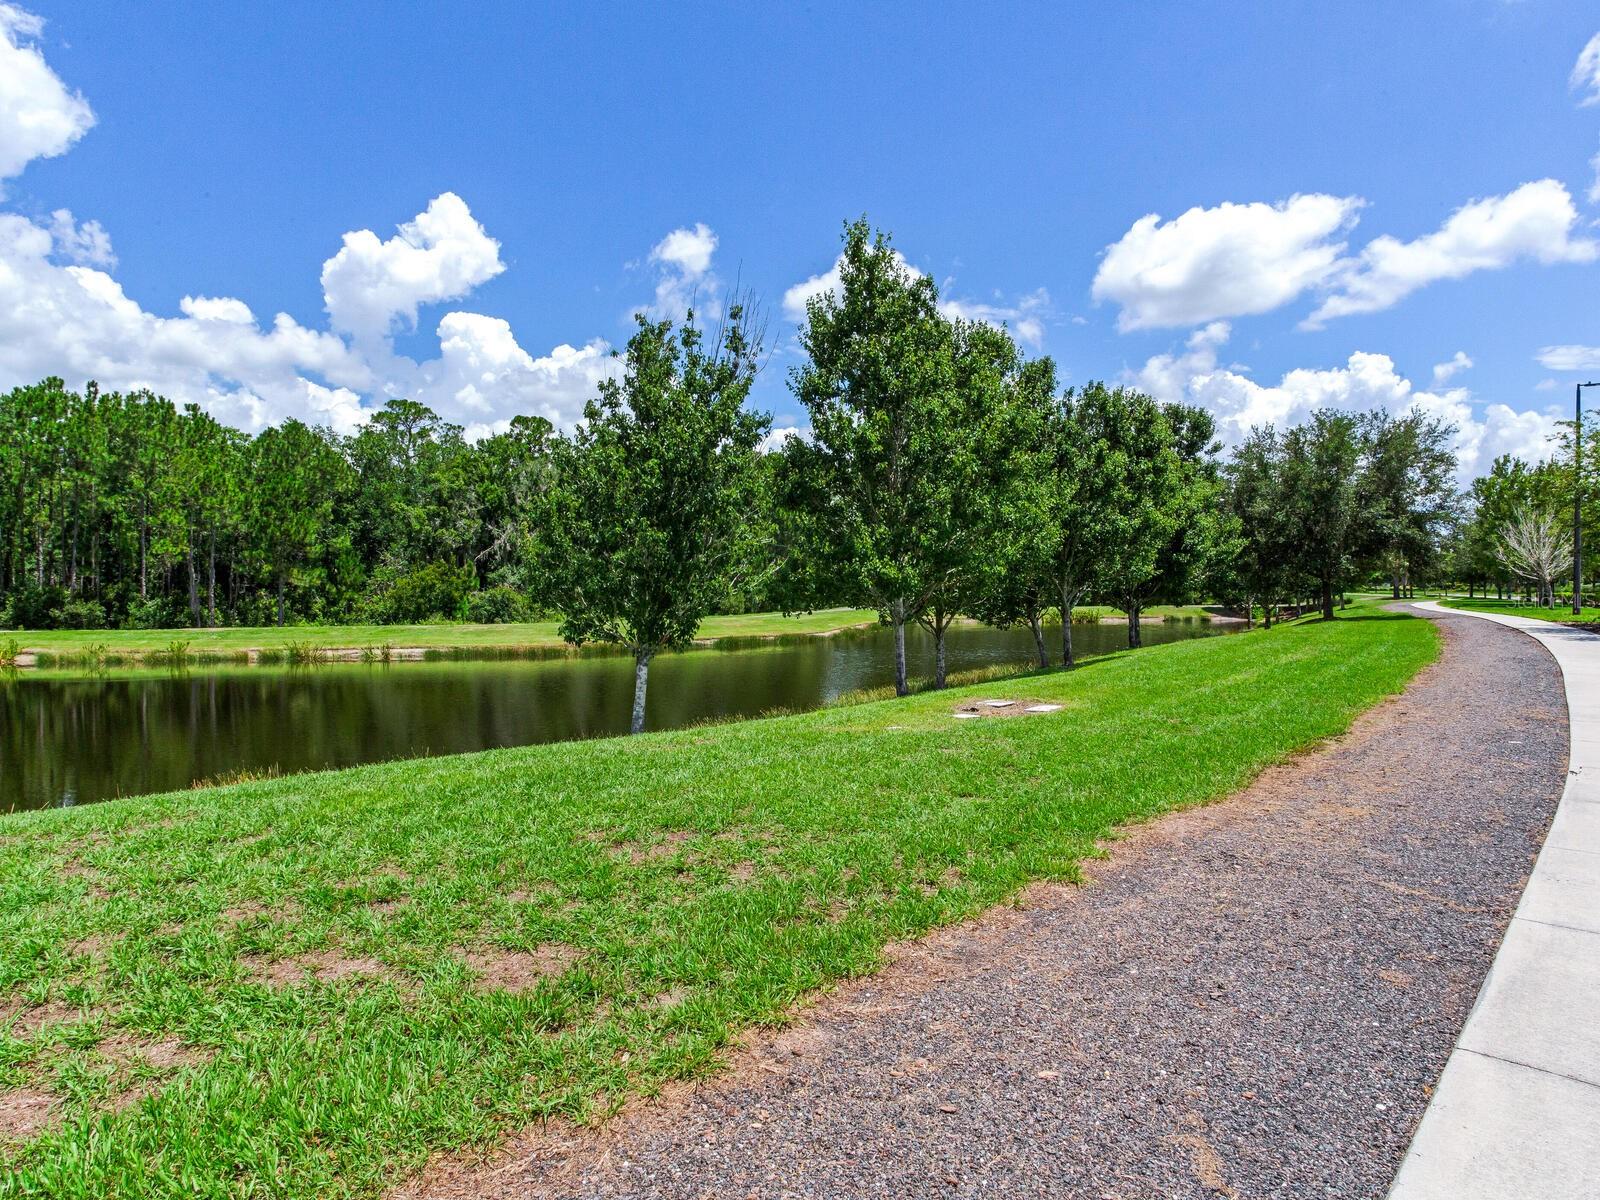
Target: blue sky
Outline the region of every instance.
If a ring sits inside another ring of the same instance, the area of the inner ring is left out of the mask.
[[[1257,419],[1296,420],[1315,405],[1425,407],[1459,423],[1467,470],[1503,448],[1536,455],[1575,378],[1600,372],[1600,204],[1590,198],[1600,137],[1600,95],[1600,8],[1573,0],[1410,0],[1406,3],[931,6],[591,6],[31,3],[0,10],[0,387],[50,374],[159,388],[248,428],[289,414],[349,427],[386,394],[414,394],[477,432],[524,410],[570,422],[641,305],[676,313],[690,294],[713,309],[738,281],[766,304],[775,354],[757,395],[781,427],[804,425],[787,392],[798,285],[827,275],[844,219],[864,213],[891,232],[912,266],[935,277],[954,312],[1007,322],[1070,380],[1123,379],[1213,407],[1231,437]]]

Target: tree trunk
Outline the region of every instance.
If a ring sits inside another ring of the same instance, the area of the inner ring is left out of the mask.
[[[948,622],[936,621],[935,635],[935,676],[934,685],[935,689],[943,689],[946,685],[946,651],[945,634],[948,626]]]
[[[1064,586],[1061,590],[1061,601],[1063,665],[1068,668],[1074,667],[1075,663],[1072,636],[1072,620],[1074,593]]]
[[[905,643],[905,605],[903,600],[895,600],[891,606],[891,619],[894,632],[895,654],[895,685],[896,695],[902,697],[908,694]]]
[[[1140,648],[1142,644],[1142,633],[1140,621],[1142,606],[1130,601],[1126,607],[1128,626],[1128,644],[1130,648]]]
[[[207,614],[207,627],[216,628],[216,561],[215,538],[214,531],[209,535],[208,550]]]
[[[630,734],[637,734],[642,732],[644,728],[649,665],[655,651],[647,649],[636,651],[635,686],[630,729]]]
[[[277,577],[276,588],[277,601],[276,618],[276,625],[281,628],[285,622],[285,581],[284,574],[280,572]]]
[[[1334,609],[1333,592],[1331,580],[1323,580],[1322,587],[1321,609],[1323,618],[1331,620],[1334,616]]]
[[[1032,605],[1028,613],[1028,624],[1034,640],[1039,667],[1044,670],[1049,667],[1049,658],[1042,630],[1042,618],[1038,605]]]
[[[1401,586],[1399,573],[1391,570],[1391,585],[1392,599],[1397,600],[1401,598]]]
[[[186,559],[188,582],[188,598],[192,627],[200,627],[200,607],[197,568],[193,546],[192,539],[186,547]]]
[[[1273,606],[1270,599],[1263,599],[1263,620],[1264,628],[1271,630],[1273,621]]]
[[[1254,627],[1254,597],[1247,595],[1245,598],[1245,621],[1247,630]]]

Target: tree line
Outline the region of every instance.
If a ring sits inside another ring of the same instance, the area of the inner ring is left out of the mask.
[[[569,435],[532,416],[475,443],[421,404],[392,399],[351,437],[291,420],[251,437],[150,393],[71,392],[53,378],[0,399],[0,616],[9,626],[266,624],[299,621],[511,620],[554,612],[571,642],[613,642],[635,656],[637,728],[653,657],[689,641],[706,614],[755,608],[874,607],[895,633],[897,692],[910,689],[904,630],[918,624],[933,636],[935,686],[945,683],[945,635],[959,615],[1030,629],[1041,667],[1052,662],[1046,623],[1060,620],[1059,662],[1073,664],[1072,611],[1094,599],[1125,611],[1130,646],[1141,644],[1141,614],[1153,603],[1213,599],[1270,622],[1282,608],[1332,610],[1351,584],[1383,578],[1398,597],[1418,578],[1464,563],[1463,502],[1453,489],[1452,428],[1422,414],[1320,412],[1291,429],[1260,428],[1225,456],[1208,412],[1099,381],[1063,388],[1051,359],[1026,357],[1005,329],[945,315],[933,280],[909,268],[888,237],[860,220],[845,227],[838,288],[810,300],[788,382],[810,432],[765,449],[771,421],[745,405],[765,356],[756,306],[734,302],[713,325],[640,317],[614,377],[604,381]]]

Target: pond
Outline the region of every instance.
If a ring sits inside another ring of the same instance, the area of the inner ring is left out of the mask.
[[[384,663],[335,663],[303,668],[240,667],[121,671],[97,675],[43,670],[12,671],[0,684],[0,812],[78,804],[112,797],[179,789],[241,773],[280,773],[625,733],[630,716],[633,662],[622,655],[551,655],[536,657]],[[870,628],[830,636],[730,643],[659,657],[651,668],[646,728],[665,729],[713,719],[817,708],[846,693],[893,683],[893,642],[888,629]],[[1032,642],[1028,632],[962,624],[950,630],[947,646],[950,671],[1031,662]],[[1075,647],[1085,657],[1125,647],[1125,625],[1075,625]],[[1232,632],[1236,624],[1175,623],[1147,624],[1143,639],[1149,644]],[[918,628],[906,635],[912,672],[931,670],[932,638]],[[1054,654],[1060,630],[1049,632]]]

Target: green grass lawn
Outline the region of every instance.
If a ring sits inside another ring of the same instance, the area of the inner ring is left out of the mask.
[[[480,649],[549,648],[563,645],[556,620],[515,624],[453,624],[253,627],[144,630],[89,630],[0,632],[0,643],[14,638],[23,653],[74,654],[102,646],[112,653],[131,656],[164,651],[174,642],[187,642],[190,654],[225,655],[264,650],[281,650],[295,643],[326,649],[350,649],[388,644],[393,648]],[[874,611],[840,608],[790,616],[775,612],[707,617],[697,636],[708,639],[825,633],[878,620]]]
[[[979,913],[1035,879],[1070,879],[1116,826],[1228,794],[1268,763],[1344,729],[1358,712],[1397,690],[1438,651],[1430,623],[1358,605],[1336,619],[1171,644],[969,689],[676,732],[412,761],[0,818],[0,1112],[31,1114],[38,1127],[0,1147],[0,1196],[376,1196],[435,1150],[484,1143],[544,1116],[593,1117],[671,1080],[707,1071],[742,1029],[781,1021],[809,992],[878,967],[886,943]],[[1065,704],[1059,713],[955,721],[952,710],[975,694]]]
[[[1600,608],[1589,606],[1583,608],[1580,614],[1572,614],[1570,600],[1564,604],[1559,603],[1553,608],[1480,598],[1453,597],[1440,599],[1439,603],[1445,607],[1469,611],[1526,617],[1562,623],[1600,623]]]

